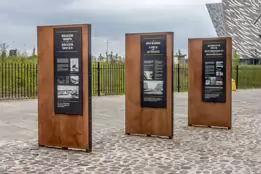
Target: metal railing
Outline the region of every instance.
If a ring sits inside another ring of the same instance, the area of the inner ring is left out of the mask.
[[[37,71],[37,64],[27,63],[0,63],[0,99],[17,99],[36,98],[38,94]],[[125,75],[126,71],[124,63],[117,63],[113,64],[103,62],[93,63],[92,68],[92,96],[117,95],[124,95],[126,82]],[[242,89],[261,88],[261,66],[240,65],[238,66],[234,66],[232,70],[232,77],[236,82],[237,89]],[[175,92],[186,92],[188,89],[188,66],[185,64],[176,64],[174,67],[174,86]]]
[[[9,98],[7,99],[16,98],[34,98],[37,96],[38,92],[37,85],[38,87],[37,80],[37,65],[35,64],[31,64],[25,63],[27,64],[13,63],[1,63],[0,66],[0,98],[4,99]]]

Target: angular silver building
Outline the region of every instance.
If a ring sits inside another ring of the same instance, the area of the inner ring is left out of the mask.
[[[255,24],[254,23],[260,15],[261,11],[261,0],[222,0],[222,3],[212,3],[206,4],[207,8],[218,37],[225,37],[230,36],[233,40],[233,51],[237,51],[241,58],[253,58],[253,55],[258,54],[261,56],[261,39],[258,34],[261,34],[261,20]]]

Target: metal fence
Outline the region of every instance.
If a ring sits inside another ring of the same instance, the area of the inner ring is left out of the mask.
[[[37,64],[33,64],[25,63],[27,64],[15,63],[2,63],[0,66],[0,99],[15,99],[36,98],[38,93],[37,72]],[[92,68],[92,96],[117,95],[125,95],[125,83],[126,82],[125,75],[125,64],[93,63]],[[232,78],[236,81],[237,89],[261,88],[261,66],[240,65],[233,67],[232,72]],[[175,92],[186,92],[188,89],[188,66],[183,64],[179,65],[174,65],[174,86]]]
[[[177,92],[183,92],[187,91],[188,87],[188,66],[185,64],[178,64],[174,66],[174,90]]]
[[[36,87],[38,86],[37,81],[37,65],[35,64],[31,64],[5,63],[1,63],[0,66],[0,98],[4,99],[31,98],[35,98],[37,95],[38,88]]]
[[[99,63],[93,63],[92,68],[92,94],[93,96],[112,95],[120,95],[125,94],[125,64],[113,64],[103,63],[97,62]]]

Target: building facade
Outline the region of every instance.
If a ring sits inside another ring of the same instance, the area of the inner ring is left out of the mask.
[[[218,37],[232,37],[233,43],[233,51],[237,51],[241,58],[250,58],[257,57],[261,56],[261,39],[259,36],[261,33],[261,21],[255,24],[254,23],[259,16],[261,12],[261,0],[222,0],[222,3],[212,3],[206,4],[208,11],[216,32]]]

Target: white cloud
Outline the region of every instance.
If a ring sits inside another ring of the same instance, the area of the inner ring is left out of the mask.
[[[138,9],[149,9],[153,10],[153,8],[175,6],[197,5],[202,4],[216,2],[220,2],[220,0],[159,0],[110,0],[78,0],[69,5],[68,8],[75,9],[85,9],[94,10],[117,11],[124,11],[129,10],[133,12],[133,14],[135,14],[135,10]]]
[[[187,39],[193,37],[216,37],[215,31],[205,5],[205,3],[220,2],[220,0],[140,0],[60,0],[51,1],[51,0],[38,1],[30,0],[9,0],[7,1],[0,1],[0,20],[1,24],[0,31],[1,35],[0,42],[5,42],[12,47],[16,47],[20,49],[32,50],[37,44],[37,34],[36,30],[38,25],[55,25],[81,23],[88,23],[92,24],[92,51],[94,55],[104,54],[106,50],[106,40],[110,41],[108,49],[123,56],[125,49],[125,33],[157,32],[166,31],[173,31],[175,34],[175,49],[187,50]]]

